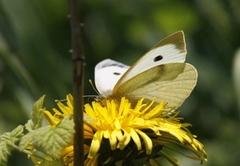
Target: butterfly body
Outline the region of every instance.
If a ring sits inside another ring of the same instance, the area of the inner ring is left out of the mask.
[[[186,49],[183,31],[179,31],[156,44],[156,45],[134,64],[130,67],[121,63],[108,59],[101,62],[95,67],[95,80],[98,91],[108,98],[111,98],[119,100],[121,97],[125,97],[130,100],[131,103],[135,104],[139,99],[144,98],[146,102],[155,99],[155,103],[157,104],[163,101],[168,102],[168,107],[179,107],[182,103],[189,95],[196,84],[197,78],[197,71],[193,66],[187,63],[184,63],[186,55]],[[115,76],[116,72],[119,75]]]

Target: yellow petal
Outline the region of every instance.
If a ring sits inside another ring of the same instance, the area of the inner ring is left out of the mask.
[[[111,150],[115,150],[117,145],[117,139],[115,133],[114,135],[114,130],[111,135],[110,133],[110,138],[109,139]]]
[[[138,150],[141,150],[142,146],[141,141],[138,135],[135,131],[135,129],[134,131],[131,127],[130,129],[130,134],[137,147]]]
[[[97,131],[94,135],[93,139],[92,140],[88,156],[88,158],[92,159],[95,155],[96,156],[97,153],[100,147],[102,138],[102,131]]]
[[[140,130],[136,130],[136,131],[143,139],[146,149],[146,154],[151,154],[152,150],[152,145],[153,147],[151,139],[143,132]]]

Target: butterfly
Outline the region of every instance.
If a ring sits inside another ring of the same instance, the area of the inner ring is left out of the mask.
[[[187,54],[185,40],[183,31],[179,31],[162,40],[155,45],[143,56],[136,62],[131,67],[116,61],[109,59],[104,60],[98,63],[95,67],[95,83],[97,89],[102,96],[106,98],[119,100],[123,97],[125,97],[132,103],[136,103],[140,98],[145,98],[145,101],[151,101],[155,98],[155,104],[158,104],[166,100],[168,107],[178,108],[189,95],[195,86],[197,81],[197,70],[190,64],[184,62]]]

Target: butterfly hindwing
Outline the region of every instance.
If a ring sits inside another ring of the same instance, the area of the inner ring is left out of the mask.
[[[179,107],[182,103],[189,95],[195,86],[197,79],[197,72],[195,68],[191,65],[187,63],[168,63],[170,64],[165,64],[154,67],[139,74],[128,80],[114,90],[112,94],[116,98],[120,98],[124,96],[129,99],[132,103],[136,103],[139,99],[144,97],[145,99],[150,101],[155,98],[155,102],[158,103],[164,101],[168,102],[168,107],[175,107],[175,108]]]

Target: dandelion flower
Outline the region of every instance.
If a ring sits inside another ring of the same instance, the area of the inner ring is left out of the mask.
[[[131,103],[125,98],[123,97],[120,102],[113,100],[106,100],[104,105],[98,102],[94,102],[85,105],[85,114],[93,119],[90,121],[85,121],[85,124],[91,128],[94,134],[90,147],[88,156],[89,160],[93,158],[97,155],[101,155],[98,158],[100,163],[114,163],[119,161],[130,164],[142,160],[141,163],[146,164],[155,165],[160,162],[158,158],[162,156],[171,162],[176,164],[178,161],[170,157],[162,151],[163,148],[167,148],[176,151],[169,143],[180,145],[190,150],[198,156],[196,157],[189,157],[196,160],[206,161],[206,153],[203,148],[203,146],[199,141],[195,139],[195,136],[190,133],[187,128],[191,124],[184,123],[180,123],[181,118],[176,117],[180,112],[174,112],[170,109],[166,110],[165,107],[167,104],[163,102],[153,108],[154,100],[148,104],[143,103],[145,99],[140,99],[134,108],[131,107]]]
[[[177,165],[179,161],[164,151],[167,149],[177,152],[191,159],[202,161],[207,161],[204,146],[196,138],[196,136],[191,134],[187,127],[192,125],[188,123],[181,123],[182,118],[178,117],[179,113],[180,113],[166,107],[167,103],[163,102],[157,105],[154,102],[154,100],[149,103],[144,103],[144,98],[140,99],[133,108],[128,99],[123,97],[120,101],[106,99],[102,102],[93,101],[93,102],[85,104],[84,115],[84,144],[85,166],[110,165],[162,165],[162,159],[165,159],[173,165]],[[47,122],[52,127],[56,127],[62,120],[65,116],[73,114],[73,98],[71,95],[67,95],[66,105],[59,101],[57,104],[60,109],[53,109],[54,113],[53,116],[49,111],[45,110],[44,112]],[[73,158],[74,156],[73,145],[63,148],[62,153],[64,165],[73,166]],[[176,145],[181,146],[193,152],[197,156],[188,156],[184,154],[177,149]]]

